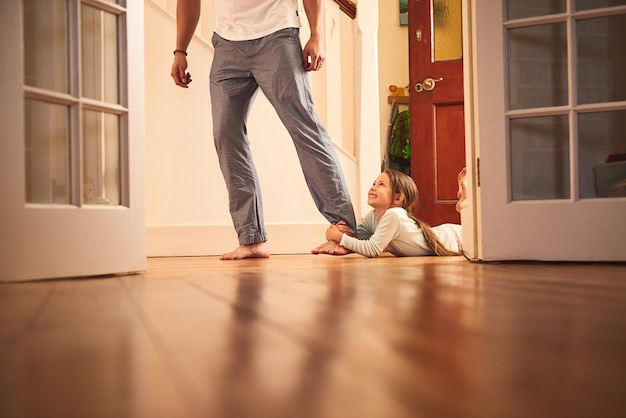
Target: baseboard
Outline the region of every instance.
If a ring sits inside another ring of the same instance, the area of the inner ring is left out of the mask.
[[[147,226],[147,257],[184,256],[203,256],[220,255],[235,248],[238,244],[234,228],[230,225],[172,225],[168,226]],[[310,253],[311,250],[324,241],[324,234],[328,224],[322,223],[320,224],[275,224],[266,225],[270,247],[272,254],[297,254]]]

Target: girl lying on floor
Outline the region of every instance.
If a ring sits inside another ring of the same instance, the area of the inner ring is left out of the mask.
[[[342,255],[354,252],[367,257],[375,257],[386,251],[396,256],[460,255],[462,250],[461,235],[461,225],[446,223],[432,228],[412,214],[412,205],[417,200],[418,190],[411,177],[398,171],[387,169],[377,177],[369,191],[367,203],[373,208],[357,227],[356,235],[343,223],[332,225],[325,231],[328,242],[311,251],[315,254],[325,253],[335,255]],[[458,194],[459,200],[455,208],[459,211],[466,206],[465,168],[458,176],[459,190]]]

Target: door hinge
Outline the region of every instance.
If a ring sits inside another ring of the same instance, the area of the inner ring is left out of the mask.
[[[476,163],[476,171],[477,187],[480,187],[480,160],[481,159],[477,158]]]

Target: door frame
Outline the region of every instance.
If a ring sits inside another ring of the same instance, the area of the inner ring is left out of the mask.
[[[459,215],[455,209],[457,198],[457,174],[465,165],[465,149],[464,92],[464,78],[465,54],[464,47],[460,59],[435,61],[434,45],[433,0],[424,0],[419,3],[414,2],[409,3],[409,47],[410,83],[409,87],[411,119],[411,175],[418,186],[419,196],[416,211],[417,216],[431,225],[437,225],[443,223],[459,223]],[[422,82],[429,77],[437,80],[432,87],[422,88]],[[463,9],[465,2],[458,0],[461,7],[461,17],[465,16]],[[461,35],[464,43],[465,35],[463,25]],[[442,155],[449,157],[440,159]],[[417,90],[418,85],[423,89]]]

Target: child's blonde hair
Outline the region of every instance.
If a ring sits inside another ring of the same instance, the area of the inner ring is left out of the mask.
[[[413,205],[417,202],[418,196],[418,190],[416,184],[410,176],[398,171],[390,169],[385,169],[384,172],[390,178],[390,185],[393,195],[400,194],[402,198],[402,206],[407,212],[410,218],[414,220],[423,233],[426,242],[435,254],[441,256],[449,256],[458,255],[460,254],[449,250],[443,245],[429,225],[423,221],[417,218],[413,214]]]

